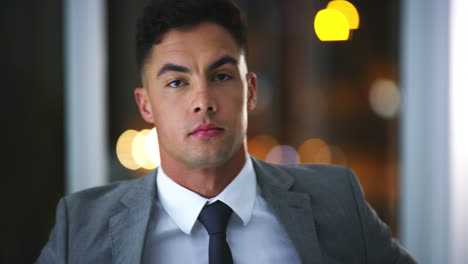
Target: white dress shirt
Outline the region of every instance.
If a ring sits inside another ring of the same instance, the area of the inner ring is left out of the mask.
[[[143,264],[156,263],[170,264],[175,263],[191,264],[208,263],[208,253],[209,237],[207,232],[197,219],[204,205],[219,200],[228,205],[233,211],[227,229],[227,240],[233,256],[234,263],[238,264],[245,263],[285,263],[292,264],[301,262],[296,251],[283,228],[275,217],[271,208],[264,199],[257,184],[255,172],[250,158],[248,158],[243,168],[230,184],[217,196],[211,199],[207,199],[191,191],[176,183],[166,175],[162,167],[157,169],[157,184],[158,198],[154,204],[147,231],[143,257]]]

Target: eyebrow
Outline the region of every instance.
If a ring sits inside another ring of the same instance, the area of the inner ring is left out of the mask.
[[[157,75],[157,77],[161,76],[167,72],[172,71],[186,73],[191,73],[190,69],[184,66],[174,64],[170,63],[167,63],[160,69]],[[232,64],[236,66],[238,65],[238,61],[234,58],[230,56],[225,56],[217,60],[208,66],[207,71],[212,71],[217,68],[218,68],[226,64]]]
[[[212,63],[207,69],[207,71],[212,71],[217,68],[218,68],[226,64],[232,64],[235,66],[237,66],[238,65],[238,61],[234,58],[230,56],[225,56],[221,58]]]
[[[166,72],[173,71],[185,73],[190,73],[190,70],[186,67],[169,63],[163,66],[158,73],[157,76],[158,77],[166,73]]]

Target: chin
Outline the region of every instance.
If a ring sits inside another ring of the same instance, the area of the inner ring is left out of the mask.
[[[184,155],[179,156],[181,161],[190,167],[195,168],[214,168],[223,166],[236,157],[239,152],[242,149],[243,141],[235,142],[233,144],[223,144],[216,146],[212,145],[208,147],[201,148],[195,149],[185,149]]]
[[[184,159],[185,163],[187,164],[191,167],[198,168],[212,168],[221,166],[228,162],[232,157],[231,153],[222,152],[224,153],[219,153],[208,155],[205,154],[207,153],[197,153],[194,155],[190,155],[190,157],[188,157],[189,155],[185,156]]]
[[[239,150],[241,148],[239,147],[235,148],[224,148],[218,149],[214,151],[205,150],[189,151],[185,152],[181,159],[187,166],[195,168],[214,168],[219,167],[224,165],[234,158]]]

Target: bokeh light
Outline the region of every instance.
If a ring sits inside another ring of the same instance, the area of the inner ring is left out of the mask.
[[[157,132],[155,128],[151,129],[145,129],[139,132],[135,130],[127,130],[120,136],[117,142],[116,147],[117,156],[121,164],[128,169],[135,170],[142,168],[148,170],[154,169],[160,165],[160,161],[159,146],[157,136]]]
[[[358,11],[357,10],[353,4],[345,0],[333,0],[328,3],[327,8],[328,9],[335,9],[339,11],[344,14],[347,19],[349,23],[349,27],[351,30],[359,28],[359,24],[360,20]]]
[[[151,130],[147,136],[145,144],[145,148],[146,154],[153,164],[155,164],[155,167],[159,166],[160,164],[159,144],[158,142],[157,133],[155,128],[151,129]]]
[[[132,153],[133,157],[138,164],[139,165],[143,168],[148,170],[156,168],[156,164],[151,161],[146,152],[146,141],[147,137],[151,130],[147,129],[143,129],[145,130],[140,131],[135,137],[133,141],[132,148]]]
[[[349,35],[350,27],[348,20],[345,15],[341,12],[335,9],[323,9],[318,12],[315,18],[314,25],[315,31],[318,37],[322,41],[345,41],[349,39]]]
[[[261,160],[265,160],[268,153],[271,149],[280,144],[278,142],[274,137],[267,135],[259,135],[261,136],[257,136],[252,139],[248,141],[248,152],[253,156]]]
[[[312,138],[307,140],[298,148],[298,152],[301,162],[305,164],[332,164],[332,154],[328,145],[322,139],[316,138]]]
[[[373,111],[379,116],[385,119],[391,119],[395,117],[398,113],[400,108],[400,92],[397,86],[394,81],[387,79],[376,79],[371,86],[369,94],[369,99],[370,105]]]
[[[140,168],[140,167],[133,157],[132,152],[132,147],[133,141],[136,136],[139,132],[135,130],[127,130],[120,136],[117,142],[116,147],[116,152],[118,159],[123,166],[127,168],[132,170],[136,170]]]
[[[284,165],[291,164],[297,164],[300,162],[298,153],[296,151],[293,147],[286,145],[279,145],[270,150],[266,157],[265,161],[272,163]]]

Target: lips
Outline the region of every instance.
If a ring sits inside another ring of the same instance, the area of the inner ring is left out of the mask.
[[[216,126],[217,125],[211,124],[200,124],[188,135],[193,136],[200,138],[207,138],[214,137],[220,134],[224,131],[224,129]]]

